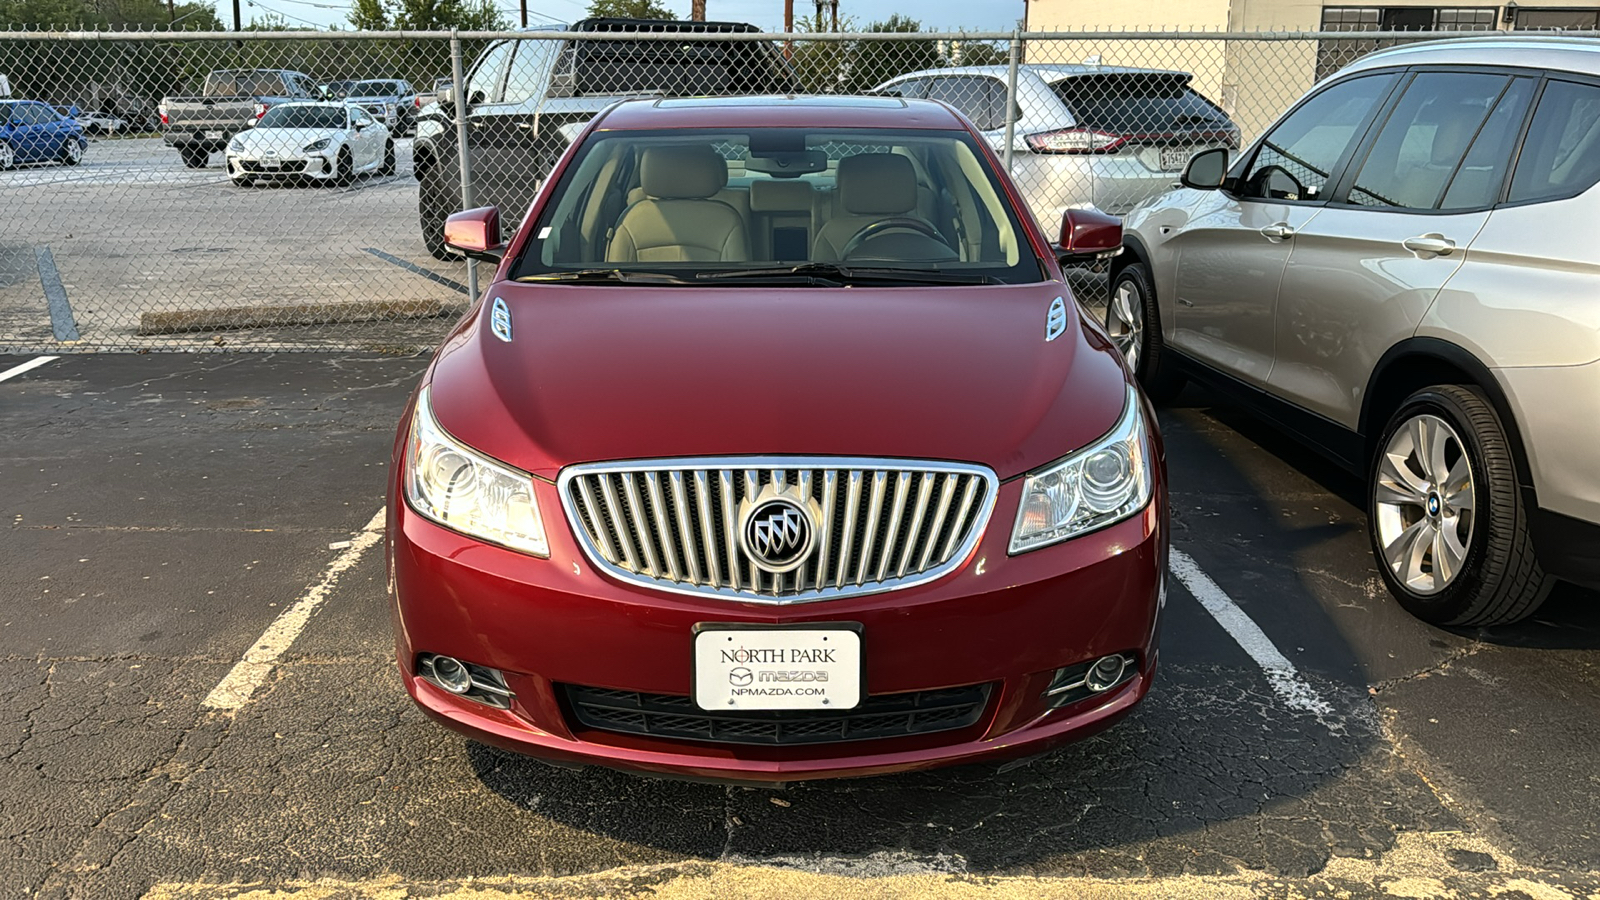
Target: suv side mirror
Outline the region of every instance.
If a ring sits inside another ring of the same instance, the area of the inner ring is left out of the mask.
[[[1063,264],[1078,264],[1115,256],[1121,252],[1123,241],[1122,219],[1094,209],[1069,209],[1064,212],[1057,251],[1058,257]]]
[[[447,216],[444,227],[444,243],[473,259],[497,263],[503,258],[506,249],[502,241],[497,207],[489,206],[458,212]]]
[[[1180,180],[1183,187],[1200,190],[1212,190],[1220,188],[1225,181],[1228,168],[1229,152],[1227,148],[1213,148],[1198,153],[1191,157],[1182,174]]]

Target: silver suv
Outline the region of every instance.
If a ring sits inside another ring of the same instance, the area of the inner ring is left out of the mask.
[[[1066,208],[1094,208],[1120,216],[1145,199],[1169,189],[1193,153],[1208,147],[1238,147],[1240,131],[1225,112],[1190,87],[1191,73],[1094,65],[1019,65],[1011,174],[1037,221],[1050,233],[1056,229]],[[969,117],[999,155],[1004,155],[1008,66],[973,66],[918,71],[901,75],[875,88],[871,93],[942,100]]]
[[[1267,418],[1366,477],[1371,539],[1382,576],[1401,604],[1423,619],[1442,624],[1493,624],[1525,618],[1542,602],[1555,578],[1600,585],[1600,248],[1600,42],[1577,38],[1487,38],[1417,44],[1372,54],[1319,85],[1231,164],[1224,150],[1197,154],[1178,189],[1136,209],[1127,219],[1125,252],[1114,261],[1107,328],[1152,395],[1170,395],[1190,376],[1256,406]]]

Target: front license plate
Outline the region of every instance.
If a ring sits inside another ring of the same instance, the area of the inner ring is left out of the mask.
[[[693,656],[693,699],[698,707],[708,710],[852,709],[860,703],[863,663],[860,626],[853,623],[808,624],[803,627],[779,628],[760,626],[703,624],[695,628]]]
[[[219,140],[223,138],[223,131],[207,131],[203,133],[206,139]]]
[[[1180,171],[1185,167],[1194,152],[1194,148],[1183,147],[1181,148],[1162,148],[1160,152],[1160,166],[1163,171]]]

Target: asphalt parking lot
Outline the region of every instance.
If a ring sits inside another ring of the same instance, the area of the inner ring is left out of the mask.
[[[600,770],[561,770],[462,740],[413,709],[394,672],[381,547],[373,532],[397,413],[426,361],[418,355],[78,354],[5,375],[33,357],[0,355],[0,844],[0,880],[8,896],[121,898],[447,896],[1192,896],[1595,897],[1600,889],[1600,596],[1562,588],[1531,622],[1493,631],[1449,632],[1415,622],[1386,597],[1371,563],[1355,481],[1195,388],[1161,414],[1170,456],[1175,546],[1184,560],[1166,609],[1161,672],[1148,702],[1116,729],[1021,766],[969,768],[768,791],[646,779]],[[282,651],[256,670],[260,685],[220,707],[206,701],[253,650],[273,641]],[[270,630],[293,609],[303,625],[286,644]]]
[[[427,253],[419,237],[410,138],[396,139],[397,170],[394,176],[362,178],[349,187],[277,184],[238,188],[229,181],[221,153],[213,154],[208,169],[186,170],[176,152],[156,137],[92,140],[80,166],[27,166],[0,173],[7,214],[0,216],[0,347],[23,349],[60,339],[61,310],[49,310],[41,283],[41,252],[59,274],[66,314],[83,346],[122,347],[137,345],[141,314],[287,307],[318,308],[330,319],[356,319],[354,304],[437,305],[456,313],[465,306],[465,264],[438,262]],[[441,330],[438,319],[386,323],[370,343],[424,345]],[[292,338],[298,346],[343,346],[352,338],[349,324],[322,334],[304,328]],[[283,337],[271,328],[226,331],[224,343],[268,347]],[[169,344],[211,344],[215,333],[143,337]]]

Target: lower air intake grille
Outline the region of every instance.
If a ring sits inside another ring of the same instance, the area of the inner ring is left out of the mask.
[[[605,731],[732,744],[761,745],[821,744],[918,735],[961,729],[977,723],[987,704],[992,685],[982,685],[866,697],[857,708],[845,711],[811,710],[708,712],[698,709],[689,697],[566,685],[561,688],[574,718],[582,727]]]

